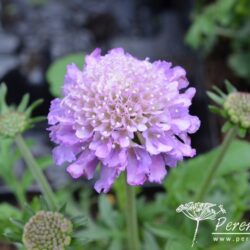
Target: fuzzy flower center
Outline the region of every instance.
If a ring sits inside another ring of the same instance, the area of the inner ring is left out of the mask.
[[[108,137],[114,131],[124,131],[128,137],[133,137],[133,133],[137,131],[143,132],[153,123],[159,121],[159,115],[167,108],[168,104],[174,97],[177,93],[177,89],[178,83],[172,85],[172,89],[166,82],[166,76],[163,70],[158,70],[157,74],[151,74],[155,67],[147,61],[140,61],[132,57],[127,57],[116,55],[107,55],[100,59],[99,64],[89,64],[86,70],[78,80],[79,85],[70,93],[67,99],[64,103],[76,119],[77,122],[76,129],[80,130],[87,125],[88,128],[101,133],[101,137]]]
[[[23,237],[23,242],[27,250],[64,250],[66,246],[69,246],[71,240],[70,236],[72,232],[72,223],[61,214],[56,212],[51,212],[41,211],[31,218],[24,228]]]

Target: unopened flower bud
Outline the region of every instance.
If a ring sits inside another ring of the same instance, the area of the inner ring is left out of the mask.
[[[21,133],[24,131],[27,124],[26,117],[24,113],[14,111],[10,111],[6,113],[1,115],[0,116],[0,135],[8,137],[14,137],[16,134]]]
[[[24,245],[27,250],[63,250],[70,245],[71,240],[72,228],[72,223],[61,214],[57,212],[40,211],[28,221],[24,228],[23,237],[23,241]]]
[[[225,104],[224,102],[224,107],[228,114],[232,123],[238,124],[242,127],[246,129],[250,129],[250,94],[241,92],[232,92],[226,99]]]

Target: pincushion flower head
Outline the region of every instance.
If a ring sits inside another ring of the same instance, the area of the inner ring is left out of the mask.
[[[189,108],[195,92],[194,88],[185,89],[188,85],[185,70],[178,66],[173,68],[169,62],[159,61],[152,63],[147,59],[139,60],[118,48],[110,51],[102,57],[98,48],[87,56],[83,70],[79,70],[74,64],[68,66],[63,89],[63,98],[53,100],[48,117],[51,140],[57,144],[53,152],[56,164],[60,165],[65,162],[69,163],[67,170],[75,179],[84,176],[88,179],[92,179],[99,163],[100,163],[100,178],[95,184],[95,189],[99,192],[107,192],[121,172],[126,171],[127,183],[131,185],[142,185],[145,181],[161,183],[167,172],[165,166],[174,166],[185,157],[193,157],[195,153],[190,144],[189,134],[196,132],[200,125],[199,118],[189,115]]]

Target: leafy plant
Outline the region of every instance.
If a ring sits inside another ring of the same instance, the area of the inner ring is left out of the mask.
[[[19,161],[19,165],[21,160],[21,156],[19,152],[13,145],[13,139],[2,139],[0,142],[0,175],[4,182],[12,192],[14,192],[20,206],[22,206],[26,201],[26,192],[32,183],[34,179],[32,175],[29,170],[25,168],[20,176],[18,176],[15,170],[15,166]],[[52,160],[51,156],[41,156],[43,157],[38,157],[38,161],[41,169],[45,170],[47,167],[52,165]],[[29,147],[32,147],[34,144],[31,139],[29,142]],[[9,156],[11,152],[12,157]]]
[[[225,38],[229,41],[230,49],[230,53],[228,57],[228,63],[232,70],[239,76],[250,82],[250,75],[249,71],[250,63],[250,38],[249,40],[250,32],[250,2],[247,0],[216,0],[214,3],[204,6],[198,14],[194,17],[194,21],[186,36],[186,42],[195,49],[202,48],[205,53],[210,52],[216,45],[220,38]]]

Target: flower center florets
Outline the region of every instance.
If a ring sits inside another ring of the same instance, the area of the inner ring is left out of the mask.
[[[23,242],[27,250],[64,250],[66,246],[70,244],[71,239],[72,227],[72,223],[61,214],[57,212],[51,212],[41,211],[31,218],[24,228],[23,238]]]

